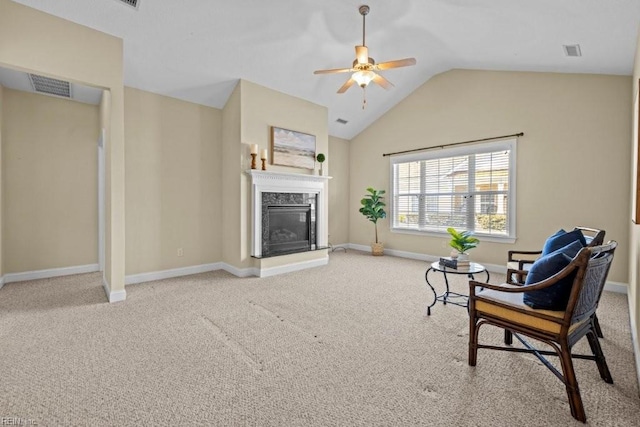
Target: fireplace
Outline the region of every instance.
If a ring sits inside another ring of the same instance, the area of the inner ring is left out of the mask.
[[[319,251],[316,260],[304,262],[296,267],[312,265],[323,265],[327,263],[326,253],[320,251],[327,248],[327,209],[326,188],[329,177],[294,173],[251,170],[246,172],[251,178],[251,257],[262,259],[283,255]],[[271,270],[267,273],[260,264],[258,275],[273,274]],[[311,260],[315,257],[309,255],[306,259]]]
[[[269,256],[280,254],[311,250],[311,205],[273,205],[266,208],[266,224],[265,233],[266,237],[263,241],[263,255]]]
[[[283,193],[263,192],[262,197],[262,257],[268,257],[292,253],[309,251],[316,247],[316,195],[312,193]]]

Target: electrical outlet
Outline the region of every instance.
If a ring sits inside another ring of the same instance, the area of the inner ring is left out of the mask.
[[[184,255],[183,248],[178,248],[177,251],[177,255],[178,257],[182,257]]]

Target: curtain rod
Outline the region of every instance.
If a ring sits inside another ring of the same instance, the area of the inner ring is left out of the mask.
[[[524,135],[524,132],[519,133],[499,136],[472,140],[453,143],[446,144],[437,146],[427,147],[415,149],[401,151],[383,154],[383,157],[419,151],[434,149],[441,149],[445,147],[453,146],[472,143],[506,138],[511,137],[519,137]]]

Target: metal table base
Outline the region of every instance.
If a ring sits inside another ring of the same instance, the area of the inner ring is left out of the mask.
[[[427,284],[431,289],[434,295],[434,300],[427,308],[427,315],[430,316],[432,307],[439,301],[443,303],[443,305],[449,304],[466,307],[468,311],[468,295],[450,291],[450,289],[447,274],[466,274],[469,279],[475,280],[474,275],[484,272],[486,275],[486,282],[489,282],[490,278],[490,274],[483,265],[476,263],[471,263],[468,268],[454,269],[442,266],[437,262],[433,262],[425,273],[425,280]],[[445,290],[443,294],[438,295],[433,285],[429,280],[429,272],[439,272],[443,274],[445,283]]]

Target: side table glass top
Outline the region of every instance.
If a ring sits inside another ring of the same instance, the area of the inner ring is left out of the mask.
[[[480,273],[486,271],[486,269],[483,265],[474,262],[470,262],[469,266],[455,268],[446,267],[438,262],[440,261],[436,261],[431,264],[431,269],[433,270],[442,272],[450,274],[475,274]]]
[[[469,266],[454,268],[442,266],[438,260],[430,264],[429,268],[425,271],[425,281],[434,294],[434,300],[427,308],[427,315],[431,315],[431,308],[439,301],[446,305],[447,303],[468,308],[468,295],[455,292],[450,290],[447,274],[465,275],[474,280],[474,275],[483,272],[486,276],[485,282],[489,282],[490,277],[489,272],[486,267],[478,263],[470,262]],[[436,274],[432,272],[442,273],[445,286],[445,292],[439,295],[429,278],[429,273]]]

